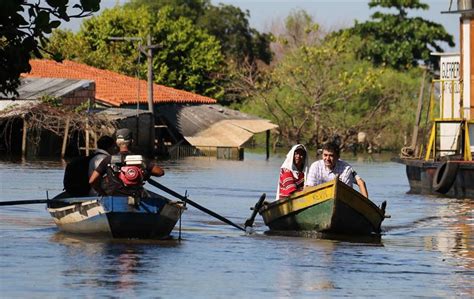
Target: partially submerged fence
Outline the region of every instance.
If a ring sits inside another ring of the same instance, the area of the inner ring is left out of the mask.
[[[244,156],[244,148],[220,147],[196,147],[188,145],[176,145],[168,147],[169,159],[176,160],[188,157],[213,157],[218,159],[233,160],[243,160]]]

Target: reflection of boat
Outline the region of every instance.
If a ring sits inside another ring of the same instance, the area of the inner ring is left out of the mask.
[[[446,13],[460,13],[461,47],[461,54],[435,54],[440,56],[440,78],[433,81],[431,91],[431,100],[428,109],[432,126],[427,145],[417,144],[418,126],[422,113],[422,96],[418,104],[417,123],[413,133],[412,146],[403,149],[400,162],[406,165],[406,171],[410,187],[410,193],[429,194],[445,194],[450,197],[467,198],[474,198],[474,162],[472,157],[474,150],[474,78],[472,73],[474,62],[471,49],[474,38],[474,27],[471,25],[474,19],[473,9],[471,1],[458,1],[458,10]],[[439,113],[435,114],[434,110],[439,107]],[[439,96],[439,100],[436,104],[434,99]],[[439,90],[439,94],[435,95],[435,90]]]
[[[154,193],[151,198],[146,198],[136,199],[132,197],[120,196],[66,198],[59,199],[59,195],[46,206],[49,213],[50,213],[59,229],[64,232],[81,234],[100,235],[104,235],[115,238],[150,238],[159,239],[168,237],[176,224],[184,208],[183,203],[179,201],[172,201]]]
[[[337,179],[314,187],[307,188],[303,191],[295,193],[291,197],[270,203],[260,208],[259,212],[262,216],[265,223],[273,232],[304,231],[315,231],[323,233],[332,233],[354,235],[368,235],[381,232],[381,224],[385,216],[385,206],[381,209],[358,192]]]

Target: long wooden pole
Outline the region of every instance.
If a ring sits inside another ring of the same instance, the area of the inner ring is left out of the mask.
[[[242,227],[234,223],[228,219],[202,206],[184,196],[183,196],[172,190],[155,181],[152,179],[148,179],[149,183],[157,188],[162,190],[175,197],[185,202],[206,213],[228,224],[233,226],[238,229],[244,231],[246,230]]]
[[[26,146],[27,137],[28,123],[25,117],[23,117],[23,124],[22,141],[22,158],[25,158],[26,156],[26,150],[27,144]]]
[[[270,130],[267,130],[266,133],[266,160],[269,160],[270,154]]]
[[[0,201],[0,206],[21,205],[30,204],[41,204],[46,203],[59,202],[59,201],[43,199],[36,199],[34,200],[26,200],[8,201]]]
[[[421,83],[419,96],[418,101],[417,112],[416,116],[415,125],[413,131],[412,139],[411,144],[411,148],[413,149],[415,158],[417,155],[417,145],[419,126],[421,118],[423,97],[424,93],[425,80],[427,71],[426,67],[423,72],[422,82]]]
[[[66,150],[68,137],[69,133],[70,121],[70,117],[68,116],[66,120],[65,128],[64,133],[62,146],[61,153],[61,158],[64,158]]]
[[[90,143],[90,139],[89,124],[88,119],[86,119],[86,123],[85,142],[85,155],[88,156],[89,156],[89,152],[90,148],[89,149]]]

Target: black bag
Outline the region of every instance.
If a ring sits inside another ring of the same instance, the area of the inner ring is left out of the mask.
[[[89,161],[96,155],[95,155],[77,157],[71,160],[67,165],[65,171],[63,183],[64,185],[64,190],[72,196],[77,197],[81,197],[88,196],[90,188],[89,181],[88,171],[89,167]]]

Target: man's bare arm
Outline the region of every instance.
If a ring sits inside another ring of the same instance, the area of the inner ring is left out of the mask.
[[[101,188],[100,183],[100,179],[101,175],[95,170],[94,170],[89,179],[89,183],[94,190],[96,190],[99,195],[104,195],[105,193],[105,191]]]
[[[368,193],[365,182],[363,179],[359,178],[357,178],[356,181],[359,188],[361,194],[365,196],[367,199],[368,197]]]

